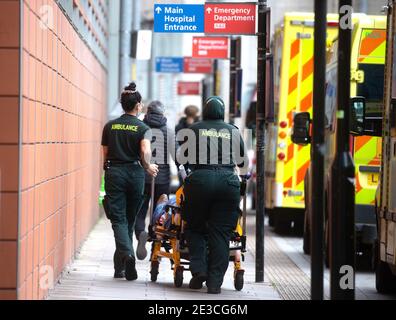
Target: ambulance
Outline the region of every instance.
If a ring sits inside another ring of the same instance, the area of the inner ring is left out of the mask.
[[[353,14],[353,20],[351,66],[351,76],[350,80],[351,90],[351,113],[355,115],[361,113],[362,100],[365,104],[368,118],[367,127],[363,127],[361,124],[351,123],[350,130],[351,151],[355,165],[355,218],[356,248],[357,258],[368,267],[371,261],[376,237],[375,206],[375,196],[379,178],[381,160],[382,144],[381,133],[384,87],[384,70],[386,42],[386,16],[370,16],[363,14]],[[326,71],[325,133],[325,195],[326,265],[329,261],[328,251],[329,247],[329,226],[328,219],[329,215],[330,187],[329,182],[332,163],[335,155],[336,147],[337,103],[338,39],[335,39],[328,51]],[[304,235],[304,253],[310,253],[310,227],[311,215],[306,204]],[[299,122],[301,114],[295,116],[294,122]],[[305,182],[310,182],[308,171]],[[309,200],[307,195],[305,201],[307,205]],[[312,186],[307,185],[306,191]]]
[[[382,154],[380,182],[377,190],[376,201],[376,207],[377,227],[378,235],[375,247],[376,277],[376,287],[378,292],[383,293],[396,293],[396,54],[396,32],[396,0],[389,0],[388,11],[387,42],[385,74],[385,89],[384,105],[382,117]],[[367,127],[370,120],[370,114],[365,100],[362,104],[362,112],[356,114],[352,120],[356,123],[361,123],[363,127]]]
[[[291,131],[294,115],[300,112],[312,112],[313,94],[313,66],[314,44],[314,13],[286,13],[282,24],[278,26],[275,31],[272,49],[274,62],[274,115],[275,121],[267,126],[266,144],[267,148],[265,163],[266,194],[265,204],[269,217],[269,224],[275,227],[276,232],[289,232],[293,226],[297,233],[302,233],[305,203],[304,180],[310,161],[310,146],[298,146],[291,141]],[[338,34],[338,15],[328,14],[328,21],[327,37],[329,44]]]

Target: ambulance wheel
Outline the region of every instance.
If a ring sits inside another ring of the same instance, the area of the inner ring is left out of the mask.
[[[385,294],[396,293],[396,276],[392,274],[392,272],[388,264],[382,261],[377,262],[376,275],[376,288],[379,293]]]
[[[284,221],[279,217],[278,216],[275,220],[275,226],[274,224],[275,230],[275,232],[278,234],[287,234],[290,232],[291,226],[291,222],[289,221]]]
[[[272,210],[268,209],[268,224],[270,227],[274,227],[275,225],[275,219],[274,214]]]
[[[241,291],[243,289],[244,283],[244,270],[238,270],[237,272],[236,270],[234,281],[234,286],[237,291]]]
[[[180,288],[183,284],[183,277],[184,267],[182,266],[178,266],[175,273],[174,278],[174,283],[175,287]]]
[[[392,271],[387,263],[380,260],[380,257],[378,240],[376,240],[375,249],[377,251],[376,255],[376,259],[377,259],[375,272],[376,278],[376,286],[377,292],[384,294],[396,293],[396,275],[393,274]]]
[[[151,280],[152,282],[156,282],[157,280],[158,275],[159,271],[159,262],[157,261],[152,261],[151,264],[151,268],[150,272],[151,276]]]

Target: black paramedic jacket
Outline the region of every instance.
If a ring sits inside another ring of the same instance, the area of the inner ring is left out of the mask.
[[[196,154],[195,165],[208,165],[229,167],[233,167],[237,166],[246,169],[248,165],[248,161],[247,154],[243,140],[239,130],[236,126],[224,122],[224,108],[205,108],[203,114],[203,121],[194,124],[189,128],[194,131],[196,139],[195,147],[196,149]],[[207,149],[202,151],[200,148],[199,139],[206,139],[207,143],[201,145]],[[188,167],[194,169],[194,165],[190,163]],[[225,149],[223,152],[223,144]]]

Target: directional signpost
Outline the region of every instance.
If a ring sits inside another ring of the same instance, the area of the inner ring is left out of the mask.
[[[154,7],[154,32],[165,33],[204,33],[204,5],[193,5],[171,4],[156,4]]]
[[[184,58],[180,57],[160,57],[156,58],[156,72],[163,73],[182,73],[184,68]]]
[[[223,59],[228,59],[229,43],[229,39],[226,37],[193,37],[193,58],[202,58]]]
[[[154,32],[165,33],[192,33],[223,34],[256,35],[256,22],[257,8],[256,3],[207,3],[204,5],[180,4],[154,4]]]
[[[256,3],[207,3],[205,6],[205,33],[220,34],[237,34],[254,35],[256,32]]]

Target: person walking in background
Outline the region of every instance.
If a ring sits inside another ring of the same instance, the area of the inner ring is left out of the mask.
[[[115,239],[116,247],[114,255],[114,278],[125,278],[129,281],[136,280],[138,276],[135,266],[135,257],[132,236],[136,218],[143,201],[144,181],[145,177],[144,168],[148,175],[155,177],[158,173],[158,165],[150,164],[151,158],[151,139],[150,128],[137,118],[143,107],[141,94],[136,90],[136,84],[132,83],[121,93],[121,104],[125,113],[120,117],[107,123],[103,129],[102,142],[104,159],[105,181],[105,195],[104,206],[107,216],[111,221]]]
[[[167,119],[164,114],[165,112],[165,106],[159,101],[154,101],[149,104],[146,115],[143,122],[152,129],[152,133],[153,159],[156,159],[159,168],[159,172],[155,180],[154,198],[152,203],[156,204],[161,195],[165,195],[169,196],[170,190],[170,168],[169,164],[170,156],[174,157],[173,153],[175,140],[174,134],[167,126]],[[138,243],[136,253],[138,260],[143,260],[147,257],[146,243],[149,236],[145,229],[145,221],[151,197],[151,191],[152,177],[146,173],[144,195],[144,202],[138,214],[135,227],[135,233]]]
[[[176,142],[179,146],[181,146],[187,141],[187,137],[183,137],[185,138],[179,140],[178,136],[178,133],[184,129],[188,129],[189,128],[195,123],[199,121],[199,110],[198,106],[190,105],[185,108],[184,112],[185,116],[181,118],[179,122],[176,126],[175,128]],[[181,186],[183,183],[183,178],[181,175],[179,165],[176,161],[176,166],[179,168],[178,173],[179,185]],[[188,150],[186,150],[183,155],[183,156],[187,158],[188,156]],[[187,171],[188,167],[186,164],[183,168]]]
[[[175,130],[176,135],[180,130],[189,128],[190,126],[199,120],[198,113],[199,115],[199,109],[197,106],[191,105],[185,108],[184,112],[185,116],[181,118],[178,124],[176,125]]]

